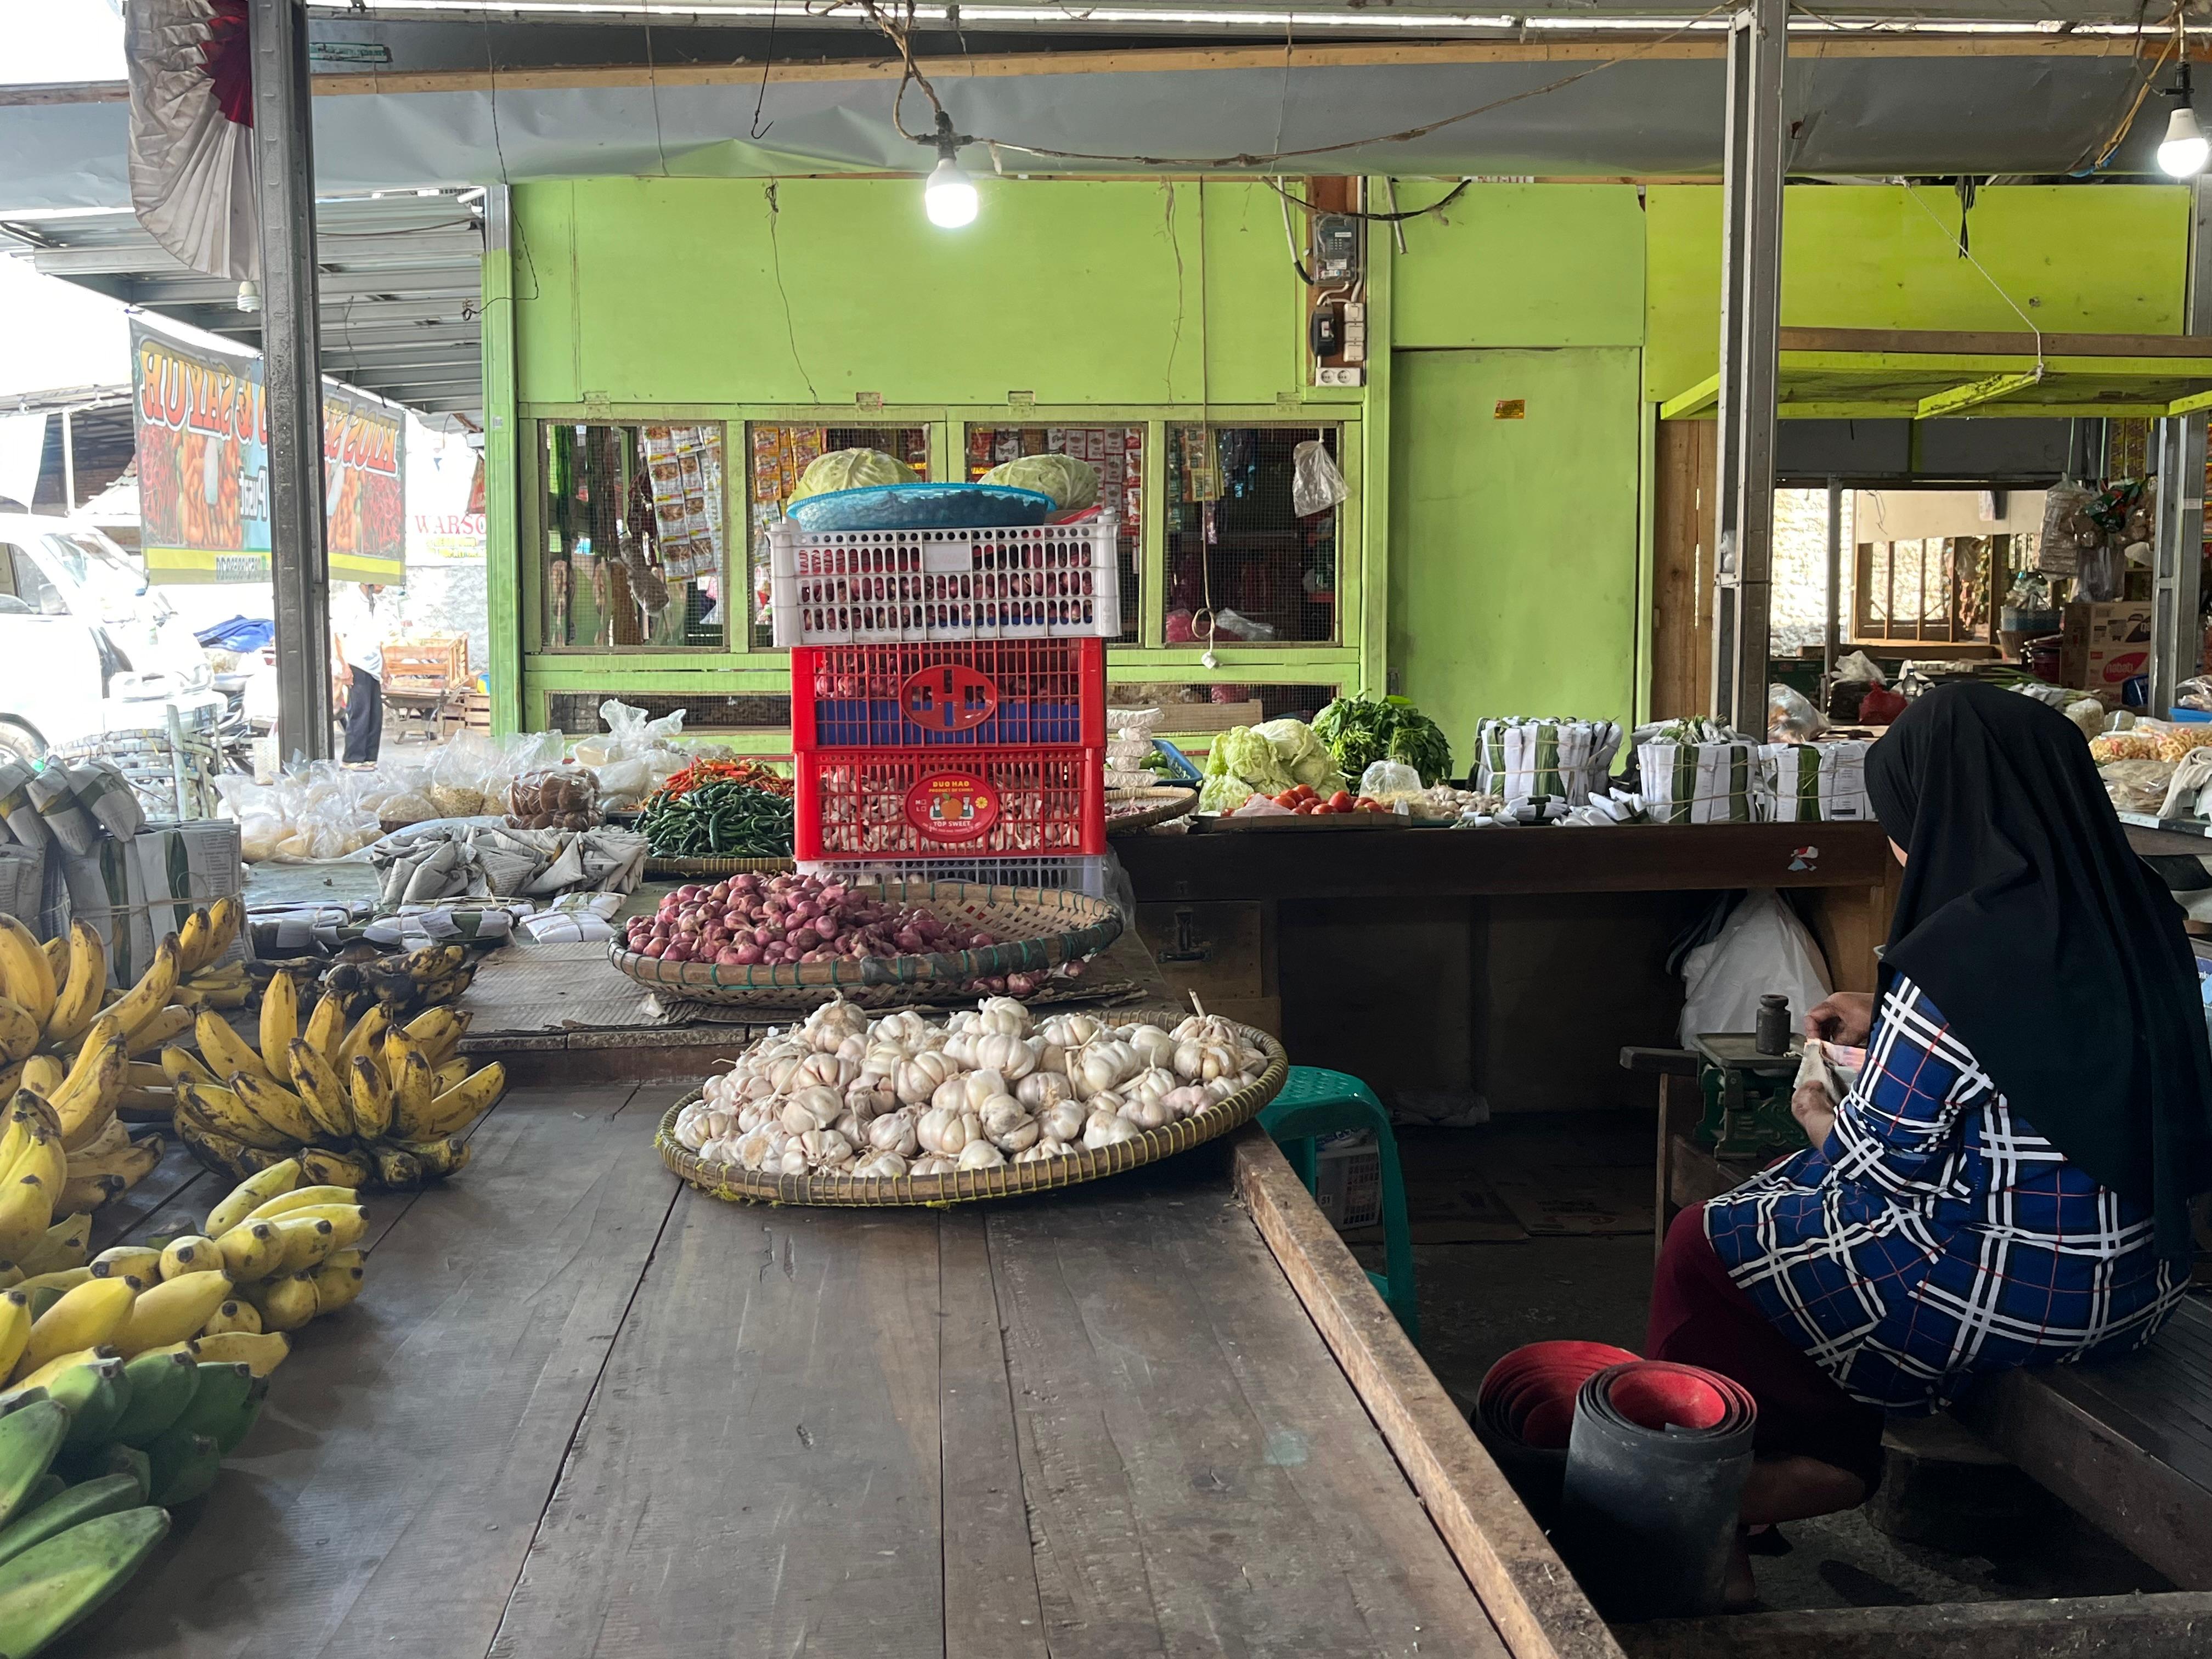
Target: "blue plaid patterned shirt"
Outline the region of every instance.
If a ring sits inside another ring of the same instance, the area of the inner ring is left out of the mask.
[[[1858,1401],[1893,1409],[1929,1411],[1950,1402],[1978,1373],[2129,1350],[2147,1343],[2187,1288],[2187,1273],[2156,1255],[2149,1212],[2094,1182],[2014,1112],[1923,990],[1899,975],[1882,999],[1869,1038],[1866,1070],[1839,1106],[1826,1145],[1796,1154],[1705,1206],[1705,1231],[1723,1267],[1772,1322]]]

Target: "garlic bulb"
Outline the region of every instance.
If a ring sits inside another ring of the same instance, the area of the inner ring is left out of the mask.
[[[868,1050],[869,1040],[865,1033],[854,1033],[845,1037],[834,1051],[837,1060],[858,1063],[861,1062]]]
[[[779,1118],[785,1128],[793,1133],[830,1127],[844,1111],[842,1097],[831,1089],[817,1085],[798,1090],[786,1098]]]
[[[1239,1070],[1235,1050],[1218,1044],[1186,1041],[1178,1043],[1173,1057],[1173,1069],[1186,1080],[1203,1082],[1236,1074]]]
[[[748,1102],[737,1114],[736,1127],[739,1133],[746,1133],[779,1120],[782,1103],[773,1098],[764,1101]]]
[[[1020,1037],[1027,1037],[1032,1027],[1031,1015],[1024,1004],[1010,998],[995,996],[983,1000],[976,1012],[977,1030],[988,1034],[1003,1034]]]
[[[1064,1013],[1048,1017],[1038,1027],[1039,1032],[1057,1047],[1071,1050],[1079,1048],[1091,1042],[1101,1030],[1100,1022],[1088,1016],[1078,1013]]]
[[[1232,1077],[1224,1077],[1210,1079],[1201,1086],[1210,1100],[1217,1103],[1231,1096],[1243,1085],[1241,1079]]]
[[[754,1101],[766,1101],[775,1099],[777,1091],[772,1080],[765,1075],[756,1074],[746,1077],[738,1087],[743,1098]]]
[[[878,1040],[867,1049],[861,1060],[861,1075],[872,1075],[886,1079],[893,1076],[899,1063],[910,1056],[913,1050],[903,1042],[891,1042]]]
[[[777,1157],[773,1167],[775,1173],[786,1176],[802,1176],[807,1173],[809,1168],[805,1152],[798,1140],[794,1139],[787,1143],[783,1150]]]
[[[1113,1145],[1138,1139],[1142,1133],[1137,1126],[1118,1115],[1094,1111],[1086,1121],[1081,1144],[1086,1150],[1097,1150]]]
[[[842,1091],[858,1077],[860,1067],[858,1060],[842,1060],[831,1054],[816,1054],[801,1061],[794,1070],[789,1087],[796,1088],[817,1085]]]
[[[764,1074],[772,1084],[775,1092],[781,1094],[786,1091],[800,1063],[801,1056],[793,1055],[775,1060],[769,1064]]]
[[[950,1156],[957,1155],[971,1141],[981,1137],[981,1121],[971,1113],[933,1108],[921,1115],[915,1127],[921,1146],[931,1152]]]
[[[838,1164],[849,1161],[854,1152],[853,1142],[836,1128],[808,1131],[799,1137],[799,1145],[809,1164],[813,1166]]]
[[[1172,1072],[1153,1067],[1139,1073],[1125,1085],[1120,1091],[1127,1097],[1141,1100],[1149,1105],[1156,1103],[1177,1086],[1179,1080]]]
[[[1036,1115],[1044,1138],[1062,1142],[1074,1141],[1081,1137],[1087,1115],[1084,1108],[1071,1100],[1064,1100],[1048,1106]]]
[[[948,1036],[943,1046],[945,1054],[963,1067],[973,1068],[976,1064],[975,1045],[979,1035],[971,1031],[963,1031]]]
[[[1077,1098],[1085,1098],[1103,1090],[1112,1089],[1137,1069],[1136,1054],[1128,1045],[1114,1039],[1099,1038],[1088,1044],[1070,1056],[1068,1074]]]
[[[1131,1047],[1146,1066],[1162,1068],[1171,1067],[1177,1041],[1157,1025],[1141,1024],[1131,1028],[1128,1040]]]
[[[893,1079],[895,1091],[903,1103],[920,1105],[928,1102],[938,1085],[954,1074],[956,1069],[941,1053],[923,1052],[899,1063]]]
[[[857,1178],[881,1178],[902,1176],[908,1173],[908,1164],[906,1158],[894,1151],[873,1151],[860,1158],[854,1166],[851,1172]]]
[[[833,1052],[846,1036],[866,1032],[869,1022],[866,1012],[840,997],[815,1009],[807,1018],[801,1029],[810,1047]]]
[[[978,1139],[964,1146],[958,1156],[956,1167],[963,1170],[1003,1166],[1006,1161],[1004,1154],[988,1139]]]
[[[912,1161],[909,1166],[909,1174],[916,1176],[931,1176],[950,1173],[957,1167],[957,1160],[952,1158],[933,1153]]]
[[[913,1158],[920,1149],[916,1126],[917,1115],[912,1108],[894,1110],[875,1119],[867,1127],[868,1145],[875,1150],[895,1152],[906,1158]]]
[[[747,1170],[758,1170],[769,1164],[775,1150],[765,1131],[757,1130],[740,1137],[736,1146],[737,1159]]]
[[[1011,1161],[1016,1164],[1044,1161],[1063,1155],[1060,1144],[1050,1141],[1040,1141],[1014,1154]]]
[[[1033,1111],[1041,1110],[1070,1097],[1065,1075],[1048,1070],[1039,1070],[1019,1080],[1014,1091],[1017,1098]]]
[[[1017,1152],[1025,1149],[1040,1139],[1042,1130],[1033,1116],[1013,1097],[1001,1094],[985,1101],[978,1114],[986,1136],[1005,1152]]]
[[[1174,1112],[1156,1096],[1149,1099],[1140,1096],[1132,1096],[1121,1108],[1119,1115],[1143,1129],[1163,1127],[1174,1119]]]
[[[833,1126],[835,1132],[843,1136],[854,1147],[866,1144],[866,1127],[858,1115],[848,1109],[846,1113],[840,1116]]]
[[[896,1095],[887,1089],[869,1088],[856,1084],[846,1091],[845,1098],[848,1108],[866,1122],[893,1109],[897,1103]]]
[[[928,1104],[933,1109],[957,1112],[970,1105],[968,1079],[971,1073],[963,1073],[948,1078],[932,1092]]]
[[[1205,1109],[1214,1102],[1203,1087],[1193,1085],[1182,1085],[1161,1097],[1161,1103],[1181,1117],[1188,1117]]]
[[[1084,1103],[1086,1111],[1094,1114],[1101,1112],[1119,1114],[1124,1103],[1123,1098],[1116,1091],[1099,1091]]]
[[[991,1070],[980,1070],[966,1073],[960,1080],[966,1091],[966,1103],[970,1109],[980,1110],[985,1103],[994,1097],[1012,1093],[1012,1086],[1000,1073]]]
[[[1023,1036],[994,1031],[978,1039],[975,1044],[975,1063],[978,1069],[996,1072],[1009,1080],[1018,1080],[1036,1068],[1036,1055]]]

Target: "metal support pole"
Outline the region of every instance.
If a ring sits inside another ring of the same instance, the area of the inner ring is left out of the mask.
[[[2150,709],[2161,716],[2170,711],[2179,684],[2198,673],[2203,665],[2202,580],[2207,441],[2205,414],[2200,412],[2158,422],[2159,478],[2154,558]],[[2212,330],[2212,182],[2200,175],[2195,184],[2187,308],[2188,332],[2197,335]]]
[[[1839,479],[1831,475],[1827,481],[1826,623],[1824,639],[1824,689],[1833,683],[1839,652],[1843,532],[1842,527],[1842,486]]]
[[[1721,331],[1712,705],[1715,716],[1742,732],[1764,733],[1769,647],[1784,133],[1783,105],[1788,0],[1754,0],[1730,21],[1724,156],[1723,282]]]
[[[270,520],[277,669],[279,760],[328,758],[331,749],[331,684],[318,290],[313,228],[313,168],[306,23],[297,0],[250,0],[256,187],[260,222],[263,365],[267,411]]]
[[[74,464],[72,411],[64,408],[60,416],[61,454],[64,496],[64,517],[72,516],[76,509],[76,491]]]

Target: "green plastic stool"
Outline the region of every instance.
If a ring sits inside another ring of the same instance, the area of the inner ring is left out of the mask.
[[[1409,1227],[1400,1161],[1389,1120],[1365,1083],[1348,1074],[1321,1068],[1293,1066],[1280,1092],[1259,1115],[1260,1124],[1282,1147],[1288,1161],[1310,1192],[1315,1188],[1317,1172],[1315,1136],[1348,1130],[1373,1132],[1379,1160],[1387,1273],[1367,1275],[1409,1338],[1418,1340],[1418,1316]]]

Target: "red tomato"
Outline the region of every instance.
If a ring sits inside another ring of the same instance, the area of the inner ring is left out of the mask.
[[[1341,812],[1350,810],[1352,804],[1352,799],[1347,791],[1339,790],[1330,797],[1329,805],[1333,811]]]

